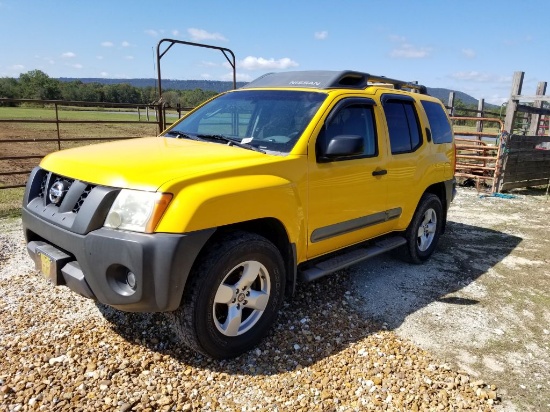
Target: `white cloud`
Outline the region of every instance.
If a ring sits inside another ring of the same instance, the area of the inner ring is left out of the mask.
[[[237,73],[236,77],[236,81],[249,82],[254,79],[248,74],[241,74]],[[222,76],[221,76],[220,80],[225,81],[233,81],[233,74],[234,73],[230,72]]]
[[[399,43],[399,45],[393,49],[390,53],[390,57],[397,58],[412,59],[416,59],[428,57],[431,53],[432,49],[428,47],[419,47],[415,46],[408,42],[406,37],[397,34],[393,34],[388,37],[392,43]]]
[[[206,40],[214,40],[227,41],[227,40],[222,34],[218,33],[211,33],[206,31],[202,29],[192,28],[188,28],[187,31],[193,40],[197,41]]]
[[[62,58],[72,58],[76,57],[76,54],[72,52],[66,52],[61,55]]]
[[[25,66],[20,64],[15,64],[10,67],[11,70],[21,70],[25,69]]]
[[[246,70],[269,69],[285,69],[298,66],[298,63],[286,57],[278,60],[272,59],[267,59],[260,57],[247,56],[245,59],[238,63],[238,67],[242,68]]]
[[[466,48],[461,50],[462,55],[469,59],[472,59],[476,57],[476,52],[472,49]]]
[[[83,67],[83,65],[81,64],[74,64],[70,66],[76,69],[82,69]]]
[[[157,37],[159,35],[158,31],[151,29],[147,29],[149,30],[145,30],[145,33],[153,37]]]
[[[125,41],[124,40],[121,44],[122,47],[130,47],[131,45],[129,42]]]
[[[497,104],[500,105],[508,101],[509,100],[509,96],[505,96],[498,94],[494,94],[490,96],[485,100],[493,104]]]
[[[108,77],[108,73],[104,71],[100,73],[100,76],[103,77]]]
[[[104,58],[104,56],[99,55],[95,57],[99,60],[103,60]]]
[[[207,61],[202,61],[201,64],[201,66],[208,67],[217,67],[218,65],[218,64],[213,62]],[[229,64],[226,64],[226,67],[230,67]]]
[[[318,40],[326,40],[324,39],[328,38],[328,31],[319,31],[314,33],[314,38]]]
[[[113,47],[114,45],[114,43],[110,41],[105,41],[101,43],[101,46],[104,47]]]
[[[495,79],[493,75],[476,71],[463,71],[459,72],[452,73],[450,77],[456,80],[464,81],[485,82],[490,81],[494,81]]]
[[[432,49],[424,47],[419,48],[407,43],[403,43],[397,48],[391,51],[390,54],[391,57],[396,58],[415,59],[428,57]]]
[[[407,41],[406,37],[399,35],[390,35],[389,37],[390,41],[395,42],[401,43],[405,43]]]
[[[175,29],[171,31],[172,35],[177,36],[181,35],[180,34],[179,30]]]
[[[134,56],[130,55],[128,55],[124,57],[126,60],[133,60],[134,58]]]
[[[204,73],[200,75],[201,78],[207,80],[208,80],[212,79],[212,75],[211,75],[207,73]]]

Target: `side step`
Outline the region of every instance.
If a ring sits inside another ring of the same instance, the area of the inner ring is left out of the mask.
[[[309,282],[349,266],[379,255],[406,244],[406,238],[399,236],[393,236],[377,241],[374,245],[357,249],[351,251],[328,259],[317,263],[312,267],[300,271],[300,281]]]

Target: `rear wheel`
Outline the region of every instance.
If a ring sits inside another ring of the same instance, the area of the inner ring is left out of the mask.
[[[220,239],[209,247],[192,273],[179,309],[169,314],[173,321],[174,329],[181,340],[193,349],[214,358],[227,358],[236,356],[256,346],[269,330],[275,319],[283,300],[285,281],[283,260],[279,251],[272,243],[259,235],[243,232],[236,232]]]
[[[411,222],[405,233],[407,242],[405,246],[405,257],[410,261],[414,263],[421,263],[429,258],[437,246],[443,222],[443,210],[441,202],[438,196],[430,193],[425,193],[421,199]]]

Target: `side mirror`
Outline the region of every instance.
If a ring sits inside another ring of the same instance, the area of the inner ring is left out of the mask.
[[[340,157],[345,157],[362,154],[364,150],[364,140],[362,136],[356,135],[337,135],[330,139],[326,147],[322,148],[320,153],[319,160],[325,162],[333,160]]]

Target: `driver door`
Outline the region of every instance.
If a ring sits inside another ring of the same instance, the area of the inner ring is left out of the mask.
[[[383,137],[378,135],[376,125],[376,109],[374,100],[364,98],[347,98],[338,102],[327,117],[318,137],[313,151],[311,142],[308,154],[309,171],[308,246],[308,259],[348,246],[387,232],[389,227],[387,210],[386,147]],[[328,144],[335,135],[359,135],[363,137],[363,151],[355,155],[327,160],[319,159],[320,146]]]

